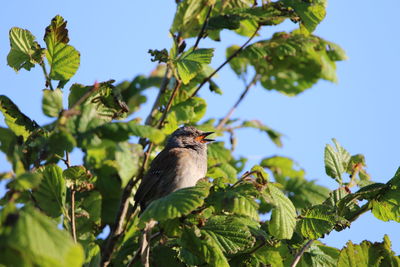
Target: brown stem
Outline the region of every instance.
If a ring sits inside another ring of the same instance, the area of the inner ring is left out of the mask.
[[[302,256],[305,252],[311,245],[314,241],[315,240],[309,240],[295,256],[295,257],[291,265],[289,266],[294,267],[298,264],[298,263],[300,260]]]
[[[255,85],[257,81],[257,74],[255,74],[251,81],[245,88],[245,89],[236,102],[223,119],[221,120],[216,128],[216,130],[220,130],[226,123],[232,115],[239,105],[243,100],[249,91],[251,87]]]
[[[77,242],[76,233],[75,213],[75,192],[77,192],[73,189],[75,188],[71,188],[71,231],[73,239],[75,243]]]
[[[170,97],[167,104],[165,109],[160,119],[160,120],[157,125],[157,128],[161,129],[169,111],[172,105],[173,100],[177,94],[182,84],[181,81],[177,80],[176,84]]]
[[[214,4],[212,4],[209,8],[209,9],[204,22],[200,31],[198,35],[195,43],[193,47],[193,52],[198,46],[200,41],[204,34],[206,28],[208,24],[208,22],[211,12],[214,7]]]
[[[157,96],[155,100],[152,108],[150,112],[145,121],[145,125],[151,125],[155,114],[156,114],[157,110],[159,106],[159,101],[161,97],[165,92],[167,88],[169,82],[171,78],[172,73],[170,68],[167,64],[166,69],[166,71],[163,79]]]
[[[44,62],[41,62],[40,65],[42,68],[45,78],[46,83],[46,87],[48,87],[53,91],[54,89],[52,85],[51,80],[47,72]]]
[[[222,63],[217,69],[202,81],[200,85],[199,85],[191,96],[192,97],[194,97],[205,84],[210,81],[213,76],[228,63],[242,51],[248,44],[257,34],[259,29],[260,29],[260,26],[258,26],[256,30],[248,40],[237,50]]]

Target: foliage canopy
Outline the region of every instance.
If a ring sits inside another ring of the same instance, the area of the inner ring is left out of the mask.
[[[262,131],[276,146],[282,146],[281,133],[256,120],[231,119],[232,111],[223,118],[204,118],[208,102],[197,94],[206,85],[217,94],[224,93],[212,77],[227,63],[240,79],[247,81],[247,86],[232,110],[241,102],[254,84],[260,83],[262,87],[290,96],[295,96],[308,89],[321,79],[336,82],[336,62],[346,59],[345,52],[337,45],[312,34],[325,15],[326,0],[292,0],[266,1],[259,5],[254,0],[177,0],[177,10],[170,30],[172,42],[171,49],[148,50],[157,66],[149,76],[138,75],[131,80],[117,83],[113,80],[96,83],[92,85],[68,84],[80,66],[80,52],[70,44],[66,21],[59,15],[55,16],[45,31],[42,45],[29,30],[14,27],[9,31],[10,51],[7,58],[8,65],[16,71],[42,67],[45,80],[42,105],[43,113],[54,120],[49,124],[39,125],[25,114],[5,95],[0,96],[0,110],[8,127],[0,127],[0,148],[12,166],[10,172],[0,174],[0,179],[8,179],[7,191],[0,201],[0,264],[8,266],[141,266],[139,248],[143,230],[151,220],[157,221],[150,243],[150,256],[144,260],[155,266],[400,266],[400,258],[392,252],[389,237],[385,236],[380,244],[364,241],[358,245],[350,242],[341,250],[328,246],[317,240],[332,232],[343,230],[364,213],[370,211],[379,220],[400,222],[400,168],[386,184],[373,182],[365,170],[365,158],[360,154],[352,155],[333,138],[333,145],[326,145],[324,157],[326,173],[338,183],[337,189],[331,190],[306,179],[306,174],[293,159],[282,156],[268,156],[249,171],[244,170],[246,159],[234,157],[235,131],[241,128],[253,128]],[[200,180],[195,187],[182,189],[155,201],[139,216],[133,208],[133,197],[138,182],[143,176],[150,160],[163,146],[167,135],[183,124],[194,125],[203,130],[216,132],[217,136],[230,135],[230,145],[220,141],[209,145],[207,179]],[[215,49],[200,47],[203,37],[220,42],[222,30],[232,31],[247,38],[245,44],[226,47],[226,60],[215,70],[210,66]],[[280,24],[287,19],[298,25],[293,32],[277,32],[269,38],[251,42],[261,28]],[[132,118],[147,100],[143,92],[152,87],[160,88],[148,118],[143,121]],[[82,165],[71,166],[68,154],[75,149],[82,150],[84,157]],[[98,236],[108,225],[111,229],[105,241]],[[68,103],[63,103],[63,94],[68,94]],[[139,143],[132,142],[131,136],[138,137]],[[193,37],[193,46],[186,47]]]

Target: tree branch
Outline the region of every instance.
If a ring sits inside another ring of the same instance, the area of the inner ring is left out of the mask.
[[[198,46],[200,41],[204,34],[206,28],[208,24],[208,22],[211,12],[214,7],[214,4],[212,4],[209,8],[208,12],[206,16],[205,20],[199,33],[195,43],[193,47],[193,52]]]
[[[200,85],[199,85],[191,96],[192,97],[194,97],[205,84],[210,81],[213,76],[228,63],[242,51],[248,44],[257,34],[259,29],[260,29],[260,26],[258,26],[256,30],[248,40],[237,50],[230,56],[212,73],[202,81]]]
[[[289,266],[294,267],[298,264],[298,263],[300,260],[302,256],[305,252],[311,245],[314,241],[315,240],[309,240],[295,256],[295,257],[291,265]]]
[[[226,123],[228,120],[232,115],[239,105],[243,100],[249,91],[252,86],[256,84],[257,80],[257,74],[255,74],[251,81],[245,88],[245,89],[236,102],[223,119],[221,120],[216,128],[216,130],[220,130]]]

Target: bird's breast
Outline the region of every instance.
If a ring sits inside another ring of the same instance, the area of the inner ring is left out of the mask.
[[[177,176],[175,182],[176,190],[187,187],[195,186],[198,180],[205,177],[207,172],[207,163],[205,159],[199,155],[194,153],[188,157],[183,159],[178,163],[179,167],[179,171],[177,172]]]

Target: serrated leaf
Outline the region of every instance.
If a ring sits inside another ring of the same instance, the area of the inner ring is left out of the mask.
[[[30,119],[20,111],[18,107],[6,96],[0,94],[0,110],[3,114],[5,118],[5,122],[8,126],[14,133],[17,136],[22,136],[25,141],[31,133],[38,127],[36,123]]]
[[[299,168],[299,164],[290,158],[286,157],[278,156],[271,156],[273,157],[266,158],[261,161],[260,165],[264,167],[269,169],[276,175],[292,178],[304,178],[305,174],[305,172],[303,169]]]
[[[252,120],[248,121],[244,121],[241,126],[242,127],[248,127],[258,129],[266,133],[274,144],[279,147],[282,147],[282,142],[281,140],[282,134],[261,123],[260,121],[256,120]]]
[[[298,265],[300,267],[310,267],[308,266],[317,267],[336,267],[340,252],[338,249],[331,247],[325,245],[318,241],[314,241],[310,247],[303,255]]]
[[[44,211],[51,217],[56,218],[63,214],[65,210],[66,186],[64,176],[63,178],[62,169],[58,166],[53,164],[42,167],[38,170],[41,175],[43,175],[43,178],[37,189],[32,193],[40,208]]]
[[[294,0],[283,0],[282,3],[287,7],[293,8],[296,13],[300,16],[301,20],[301,24],[305,29],[308,33],[312,33],[316,28],[319,23],[325,18],[326,12],[326,1],[324,0],[299,1]]]
[[[29,70],[42,60],[42,50],[36,41],[34,36],[27,30],[15,27],[14,27],[9,31],[10,45],[11,49],[7,57],[7,64],[11,67],[16,71],[18,71],[22,68]]]
[[[204,227],[201,228],[201,230],[207,232],[216,242],[220,247],[223,252],[229,254],[234,254],[239,252],[252,246],[255,242],[254,238],[249,231],[247,226],[243,224],[238,220],[231,216],[212,216],[207,222]]]
[[[328,206],[322,205],[318,205],[308,209],[302,213],[301,218],[297,226],[301,234],[307,239],[317,239],[323,237],[327,233],[328,233],[332,230],[334,226],[336,221],[336,217],[332,208]]]
[[[216,192],[209,197],[208,202],[214,206],[218,212],[222,212],[240,215],[249,217],[256,221],[259,220],[258,208],[258,204],[256,201],[256,197],[258,197],[259,193],[252,183],[242,183],[234,187],[229,187],[224,191]]]
[[[269,230],[273,236],[279,239],[289,239],[292,237],[294,229],[296,225],[296,215],[295,208],[292,203],[289,199],[283,192],[273,185],[270,182],[267,187],[263,193],[263,196],[267,202],[270,202],[274,207],[272,211],[271,219],[269,225]]]
[[[353,244],[350,240],[340,253],[339,259],[337,265],[339,267],[377,266],[379,266],[380,261],[382,260],[383,256],[380,255],[379,247],[375,246],[375,245],[368,241],[364,241],[359,245]]]
[[[183,246],[184,247],[199,258],[205,261],[209,266],[220,267],[229,267],[227,259],[224,255],[222,251],[216,242],[207,232],[203,231],[199,231],[198,229],[194,228],[191,229],[185,228],[183,232],[182,236],[180,240]]]
[[[166,196],[159,199],[153,201],[144,211],[141,216],[141,221],[144,222],[148,221],[151,219],[158,221],[163,221],[169,219],[177,218],[190,213],[190,212],[203,205],[204,199],[209,193],[209,188],[210,184],[206,183],[200,183],[193,187],[183,188],[176,191]]]
[[[377,218],[383,221],[393,220],[400,223],[400,191],[398,187],[393,187],[395,188],[390,189],[377,199],[373,199],[370,203],[372,214]]]
[[[170,115],[173,115],[175,119],[177,124],[190,123],[195,123],[199,121],[204,115],[206,111],[207,104],[205,100],[201,98],[197,97],[192,97],[171,107],[171,109],[169,113],[168,114],[167,120],[168,120]]]
[[[211,61],[212,56],[213,58],[213,53],[214,49],[199,49],[195,50],[189,49],[189,51],[185,53],[176,61],[177,69],[179,75],[181,79],[184,84],[188,84],[190,80],[194,78],[203,68],[203,64],[209,64]]]
[[[347,169],[348,164],[351,157],[349,153],[335,140],[337,139],[332,139],[335,145],[335,148],[328,144],[326,145],[325,150],[324,160],[325,162],[325,168],[327,175],[328,175],[333,178],[340,183],[342,183],[342,175]]]
[[[46,57],[49,63],[50,67],[50,71],[49,75],[51,79],[56,80],[69,80],[76,72],[79,67],[80,63],[80,53],[73,47],[67,44],[69,40],[68,36],[68,32],[66,28],[67,23],[62,17],[57,15],[57,16],[53,18],[50,25],[46,29],[46,33],[44,37],[47,47],[46,53]]]
[[[40,183],[43,177],[38,173],[31,173],[27,172],[20,175],[19,175],[12,181],[6,186],[14,190],[19,191],[23,191],[33,189],[37,187]]]
[[[58,117],[60,112],[63,108],[62,98],[63,96],[61,89],[57,88],[54,90],[49,90],[47,89],[43,90],[42,109],[44,114],[50,117]]]
[[[9,231],[2,232],[0,250],[5,253],[1,253],[0,262],[8,266],[41,266],[48,267],[52,266],[59,267],[81,267],[84,261],[84,254],[81,245],[74,243],[69,233],[64,230],[60,230],[53,221],[30,206],[26,206],[17,214],[15,214],[16,220],[9,226]],[[6,253],[12,251],[14,253]],[[14,257],[10,256],[14,254]]]

